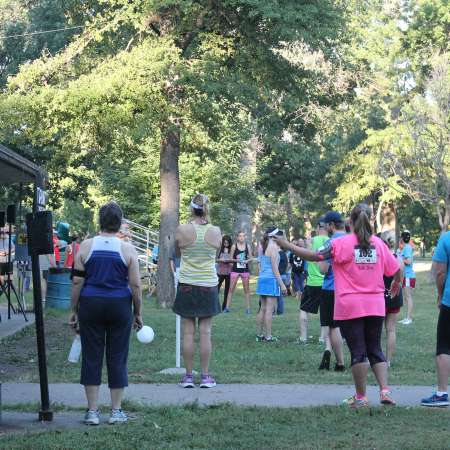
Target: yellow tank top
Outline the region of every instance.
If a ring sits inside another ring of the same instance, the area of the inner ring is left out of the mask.
[[[217,250],[205,241],[205,235],[207,231],[213,225],[209,224],[204,225],[192,224],[195,228],[196,238],[194,242],[181,250],[181,259],[179,281],[181,283],[198,286],[211,287],[217,286],[218,280],[215,264]]]

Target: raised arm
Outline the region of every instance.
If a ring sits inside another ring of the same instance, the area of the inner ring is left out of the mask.
[[[273,238],[281,248],[291,251],[298,256],[308,261],[318,262],[327,259],[331,258],[331,252],[318,252],[301,247],[296,246],[291,243],[283,236],[274,236]],[[331,249],[331,247],[328,248]]]

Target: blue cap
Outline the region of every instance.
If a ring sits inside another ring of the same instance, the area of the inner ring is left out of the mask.
[[[343,223],[344,221],[341,214],[338,212],[334,211],[330,211],[328,212],[327,212],[323,219],[323,222],[328,224],[329,223],[333,222],[334,223]]]

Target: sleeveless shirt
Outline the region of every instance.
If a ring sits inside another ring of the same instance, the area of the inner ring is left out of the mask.
[[[217,286],[218,280],[215,263],[217,250],[205,241],[205,233],[213,226],[210,224],[202,225],[196,224],[192,224],[196,233],[196,238],[194,242],[186,247],[181,249],[181,263],[180,268],[179,283],[189,284],[195,286],[212,287]]]
[[[121,246],[122,241],[115,237],[95,236],[93,240],[92,246],[84,264],[86,272],[85,282],[81,292],[81,296],[92,297],[103,297],[116,298],[131,297],[131,292],[128,281],[128,266],[122,253]]]

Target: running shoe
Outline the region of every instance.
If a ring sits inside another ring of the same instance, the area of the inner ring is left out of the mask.
[[[324,345],[325,343],[325,341],[321,336],[318,340],[319,345]]]
[[[345,370],[345,365],[336,363],[334,369],[335,372],[344,372]]]
[[[256,342],[262,342],[264,339],[264,335],[256,335]]]
[[[111,424],[121,423],[125,423],[128,421],[128,417],[122,409],[112,409],[108,423]]]
[[[369,406],[368,398],[365,396],[361,399],[356,398],[356,395],[354,395],[349,398],[344,400],[343,404],[348,406],[351,408],[355,409],[367,407]]]
[[[201,378],[200,388],[212,388],[216,386],[216,382],[214,379],[214,378],[207,374],[203,374],[202,373]]]
[[[330,370],[330,367],[331,353],[329,350],[325,350],[323,354],[322,360],[318,370]]]
[[[229,313],[232,311],[230,309],[226,307],[226,308],[223,309],[223,313]]]
[[[94,411],[95,410],[87,410],[84,419],[84,423],[87,425],[99,425],[100,421],[100,414],[98,410]]]
[[[427,398],[423,398],[421,401],[421,405],[423,406],[432,407],[448,407],[449,405],[448,394],[440,395],[439,397],[436,392],[431,395],[431,396]]]
[[[247,315],[251,315],[251,310],[250,309],[246,309],[245,314]]]
[[[298,338],[296,341],[297,344],[302,345],[307,345],[308,342],[307,339]]]
[[[384,390],[380,391],[380,403],[384,405],[389,405],[394,406],[397,404],[396,403],[393,399],[389,390]]]
[[[399,321],[399,323],[404,325],[408,325],[412,323],[412,319],[407,318],[403,318],[405,319]]]
[[[278,342],[278,338],[274,336],[269,336],[267,337],[263,337],[263,341],[266,342]]]
[[[179,383],[179,387],[180,386],[184,388],[193,388],[195,387],[193,375],[191,374],[185,374]]]

